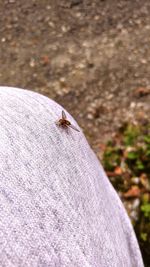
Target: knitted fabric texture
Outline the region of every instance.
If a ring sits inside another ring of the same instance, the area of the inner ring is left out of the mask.
[[[9,87],[0,87],[0,266],[5,267],[120,267],[143,267],[141,255],[134,232],[120,199],[110,183],[102,167],[87,142],[82,131],[77,132],[72,129],[65,130],[55,124],[61,117],[62,107],[53,101],[43,96],[33,92]],[[76,127],[80,129],[70,114],[66,113],[68,118]]]

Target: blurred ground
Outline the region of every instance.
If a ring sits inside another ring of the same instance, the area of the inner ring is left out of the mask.
[[[115,129],[125,121],[137,121],[144,123],[150,116],[150,0],[136,0],[132,1],[120,0],[44,0],[0,0],[0,84],[30,89],[46,95],[54,99],[64,106],[77,120],[83,129],[93,147],[97,147],[100,143],[112,135]]]

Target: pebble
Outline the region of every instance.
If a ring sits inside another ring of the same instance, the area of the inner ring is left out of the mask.
[[[31,65],[29,66],[33,68],[34,66],[35,68],[35,60],[33,59],[31,59],[29,65]]]
[[[64,77],[60,77],[60,82],[65,82],[66,80],[66,78]]]
[[[95,15],[94,18],[94,20],[98,21],[100,18],[100,16],[99,15]]]
[[[1,42],[5,42],[6,40],[6,38],[4,36],[1,40]]]
[[[115,96],[113,94],[107,94],[109,95],[105,98],[108,100],[110,100]]]
[[[93,115],[90,113],[87,114],[87,119],[92,120],[93,119]]]
[[[45,9],[50,10],[51,8],[51,6],[49,5],[45,7],[47,8]]]
[[[144,64],[148,63],[147,62],[147,60],[143,58],[142,60],[141,58],[141,63]]]
[[[80,63],[76,66],[78,70],[79,69],[83,69],[87,66],[85,64],[81,62],[82,63]]]
[[[133,177],[131,180],[132,183],[135,184],[139,184],[140,180],[140,178],[138,177]]]
[[[131,102],[130,104],[130,108],[133,109],[136,107],[136,103],[135,102]]]
[[[61,28],[64,33],[68,32],[70,28],[68,27],[70,26],[65,26],[64,24]]]
[[[55,24],[51,21],[50,22],[49,20],[48,25],[53,28],[55,27]]]
[[[135,221],[139,220],[138,219],[138,212],[136,210],[132,210],[130,213],[131,220],[132,219]]]
[[[140,199],[138,198],[134,199],[134,200],[132,204],[132,209],[137,209],[138,208],[140,203]]]
[[[80,12],[76,12],[78,13],[75,13],[75,15],[77,18],[81,17],[81,13]]]

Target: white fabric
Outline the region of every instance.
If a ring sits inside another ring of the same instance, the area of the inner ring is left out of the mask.
[[[132,227],[121,202],[105,174],[102,167],[89,146],[82,132],[77,132],[71,129],[67,131],[57,126],[55,122],[61,117],[62,107],[50,99],[30,91],[6,87],[0,87],[0,266],[5,267],[15,266],[20,267],[96,267],[142,267],[143,263],[137,242]],[[72,117],[66,112],[69,119],[75,126],[79,127]]]

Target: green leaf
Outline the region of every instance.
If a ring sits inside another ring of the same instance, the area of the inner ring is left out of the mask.
[[[147,233],[141,233],[140,236],[143,241],[147,241]]]
[[[124,142],[126,146],[130,146],[134,145],[139,134],[139,130],[138,127],[136,127],[132,125],[128,125],[127,128],[124,133]]]
[[[146,156],[150,156],[150,150],[147,150],[146,152]]]
[[[143,163],[141,162],[143,161],[137,160],[136,165],[137,169],[141,170],[145,169],[145,167]]]
[[[150,144],[150,135],[148,135],[144,137],[144,140],[145,142]]]
[[[147,203],[141,206],[141,210],[144,214],[144,216],[150,219],[150,203]]]
[[[135,151],[130,151],[132,152],[128,152],[127,157],[129,159],[134,160],[138,158],[137,152]]]

